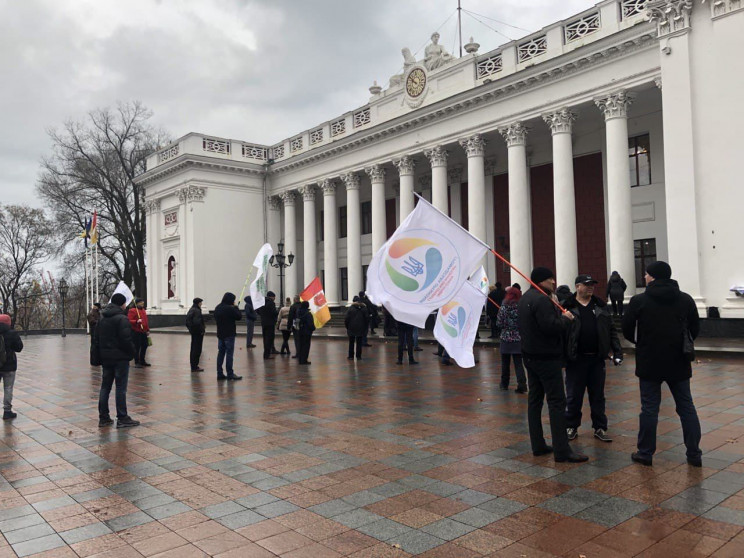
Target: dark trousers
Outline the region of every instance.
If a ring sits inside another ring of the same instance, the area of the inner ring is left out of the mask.
[[[308,363],[309,349],[310,351],[311,340],[312,334],[306,334],[298,333],[298,360],[300,364]]]
[[[246,347],[250,347],[253,343],[254,331],[255,325],[255,321],[247,319],[246,322],[247,333],[246,336]]]
[[[348,358],[353,358],[355,355],[357,359],[361,359],[362,357],[363,337],[348,335],[349,343]],[[356,344],[356,349],[354,348]]]
[[[200,357],[202,352],[204,334],[201,332],[196,333],[191,333],[190,360],[191,371],[196,370],[199,366]]]
[[[446,352],[443,346],[441,343],[437,343],[437,349],[436,356],[441,357],[444,355],[442,354]]]
[[[498,316],[494,315],[493,316],[489,316],[490,327],[491,331],[491,337],[495,338],[498,337],[499,333],[499,329],[497,325],[497,317]]]
[[[147,334],[143,332],[133,331],[133,339],[135,350],[135,357],[134,359],[136,364],[144,364],[145,360],[145,355],[148,347],[147,340]]]
[[[295,329],[293,329],[292,332],[293,339],[295,351],[295,356],[299,356],[299,348],[300,344],[299,337],[299,332]]]
[[[565,412],[567,427],[578,428],[581,424],[584,393],[587,390],[591,411],[592,428],[607,430],[608,422],[605,410],[605,397],[604,393],[606,372],[604,359],[598,356],[579,356],[576,361],[568,363],[566,367],[566,388],[567,404]]]
[[[223,375],[223,361],[225,361],[225,369],[226,367],[228,377],[234,375],[233,365],[233,361],[235,342],[235,337],[228,337],[230,338],[218,339],[217,371],[218,377]]]
[[[502,354],[501,357],[502,368],[501,379],[501,386],[508,387],[510,380],[510,360],[513,360],[516,378],[518,387],[526,387],[527,383],[521,354]]]
[[[287,330],[282,330],[281,332],[283,341],[280,349],[280,353],[284,353],[286,351],[287,354],[290,354],[289,340],[291,333],[291,331]]]
[[[641,408],[637,448],[642,456],[650,459],[656,451],[656,435],[661,397],[661,381],[640,380]],[[681,422],[684,442],[687,449],[686,454],[688,458],[699,459],[702,454],[699,445],[701,438],[701,429],[698,417],[692,398],[689,379],[672,383],[667,382],[675,402],[676,410]]]
[[[617,298],[611,297],[611,302],[613,313],[614,315],[618,315],[622,316],[624,309],[624,301],[623,297]]]
[[[116,361],[113,363],[107,363],[102,365],[102,381],[99,396],[99,402],[98,406],[100,419],[110,419],[110,413],[108,401],[112,387],[115,381],[115,399],[117,418],[122,419],[128,416],[127,412],[126,395],[128,382],[129,366],[129,361]]]
[[[274,327],[262,327],[262,334],[264,347],[263,356],[265,358],[269,358],[274,350],[274,344],[275,332]]]
[[[554,454],[557,459],[565,457],[571,453],[566,430],[565,413],[566,400],[562,372],[562,362],[558,360],[541,360],[525,357],[525,362],[529,380],[528,411],[528,422],[532,451],[541,451],[546,447],[541,420],[543,400],[547,400]]]
[[[402,361],[404,348],[407,350],[409,362],[413,362],[414,360],[413,352],[414,348],[413,333],[412,329],[408,328],[398,328],[398,361]]]

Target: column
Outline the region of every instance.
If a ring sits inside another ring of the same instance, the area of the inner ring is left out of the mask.
[[[414,208],[414,173],[415,163],[411,156],[405,156],[400,159],[392,162],[399,171],[400,179],[400,195],[399,199],[400,209],[400,223],[402,224],[405,219]]]
[[[327,302],[332,306],[337,306],[339,302],[339,287],[338,264],[337,241],[338,237],[337,214],[337,209],[335,193],[336,191],[336,182],[325,178],[320,184],[323,194],[323,199],[324,215],[323,219],[324,235],[324,268],[325,272],[324,277],[324,290]]]
[[[359,191],[360,179],[358,174],[354,173],[347,173],[341,177],[345,184],[347,193],[347,258],[348,280],[348,296],[351,301],[352,297],[363,289],[363,285],[361,263],[361,220]]]
[[[304,285],[308,285],[317,275],[317,245],[316,222],[316,209],[315,200],[316,188],[313,184],[302,187],[298,190],[303,197],[303,208],[304,212],[303,227],[303,241],[304,253],[303,258],[304,280]]]
[[[461,203],[461,194],[462,168],[458,167],[448,169],[447,173],[448,183],[448,188],[450,192],[449,204],[450,206],[449,216],[458,223],[461,223],[461,216],[462,212]]]
[[[609,261],[611,270],[619,272],[627,283],[626,298],[635,294],[635,271],[634,248],[632,225],[632,213],[631,192],[629,175],[627,110],[632,100],[630,95],[623,90],[594,101],[604,115],[606,124],[607,194],[608,205],[606,211],[608,218],[609,252]]]
[[[285,191],[281,196],[284,206],[284,253],[287,255],[291,253],[296,255],[297,247],[296,221],[295,204],[296,196],[294,191]],[[294,297],[294,295],[299,294],[296,269],[296,265],[285,268],[285,285],[284,296]],[[276,294],[281,297],[281,292]]]
[[[385,170],[378,164],[364,169],[371,181],[372,199],[372,252],[373,256],[377,253],[387,240],[386,223],[385,182]]]
[[[485,178],[484,153],[486,142],[478,133],[468,138],[460,140],[460,144],[466,152],[468,159],[468,226],[470,233],[486,243],[485,192]]]
[[[578,256],[573,162],[572,141],[572,124],[577,116],[566,107],[554,113],[543,115],[543,119],[551,129],[553,152],[555,249],[556,265],[556,280],[558,285],[573,285],[578,272]],[[584,270],[589,273],[593,270]]]
[[[159,283],[161,244],[160,237],[161,203],[159,199],[148,200],[145,205],[148,216],[147,229],[147,265],[146,269],[147,277],[147,304],[151,307],[155,306],[160,309],[161,305]]]
[[[424,152],[425,156],[429,159],[432,170],[432,205],[444,213],[448,214],[448,191],[447,162],[448,152],[441,146],[437,146]]]
[[[532,266],[531,247],[530,243],[531,231],[530,191],[529,187],[526,148],[526,138],[528,130],[523,124],[518,122],[499,130],[506,141],[508,150],[509,232],[510,258],[511,263],[522,272],[529,276]],[[512,271],[511,276],[512,282],[521,281],[517,273]]]

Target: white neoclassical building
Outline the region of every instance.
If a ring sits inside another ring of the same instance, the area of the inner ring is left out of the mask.
[[[226,290],[239,293],[258,248],[266,241],[297,257],[286,271],[285,294],[297,294],[316,274],[322,278],[330,305],[342,305],[364,287],[366,268],[373,254],[414,207],[416,191],[525,271],[538,264],[556,268],[558,282],[572,285],[577,272],[595,274],[603,284],[614,269],[626,279],[629,296],[642,287],[642,269],[655,258],[669,261],[682,288],[695,298],[701,310],[718,306],[722,317],[744,317],[744,299],[729,291],[733,284],[744,284],[744,251],[741,240],[741,174],[744,74],[744,0],[604,0],[589,10],[484,54],[471,39],[463,58],[453,58],[433,41],[418,62],[404,49],[404,72],[391,78],[387,90],[373,85],[367,104],[270,146],[191,132],[148,159],[147,170],[137,181],[146,188],[149,304],[155,314],[180,314],[197,295],[213,308]],[[520,279],[490,257],[487,271],[492,282],[510,283]],[[279,292],[278,274],[271,276],[270,287]]]

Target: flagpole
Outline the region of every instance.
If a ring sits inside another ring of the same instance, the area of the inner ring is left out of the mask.
[[[86,313],[90,311],[89,288],[88,262],[88,248],[86,245],[84,256],[85,280],[86,306]],[[90,333],[90,324],[86,319],[86,332]]]
[[[94,246],[95,248],[95,301],[100,302],[99,279],[100,270],[99,269],[99,261],[98,240]]]
[[[243,296],[247,286],[253,273],[253,269],[252,267],[245,281],[238,300],[238,306],[243,299]]]

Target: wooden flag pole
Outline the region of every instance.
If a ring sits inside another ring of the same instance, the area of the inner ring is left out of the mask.
[[[496,257],[515,271],[525,279],[536,289],[543,294],[547,296],[554,305],[562,312],[566,311],[553,297],[549,295],[540,287],[535,283],[526,275],[520,270],[513,265],[496,251],[490,248],[491,253]]]

